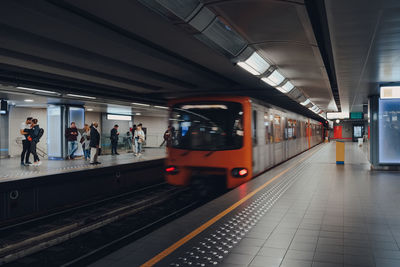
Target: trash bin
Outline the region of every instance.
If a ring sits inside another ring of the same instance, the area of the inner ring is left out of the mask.
[[[344,164],[345,156],[345,143],[342,141],[336,141],[336,164]]]
[[[361,147],[362,147],[363,143],[363,138],[358,138],[358,146]]]

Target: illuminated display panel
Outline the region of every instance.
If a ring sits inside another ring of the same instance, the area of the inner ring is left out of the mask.
[[[400,103],[400,99],[380,99],[379,102],[379,164],[400,164]]]

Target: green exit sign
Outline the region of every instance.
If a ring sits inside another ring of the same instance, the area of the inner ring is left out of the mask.
[[[361,112],[350,112],[350,119],[363,119],[363,113]]]

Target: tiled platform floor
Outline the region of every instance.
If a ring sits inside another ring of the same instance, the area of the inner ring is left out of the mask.
[[[165,158],[165,148],[157,149],[159,148],[146,148],[146,149],[142,156],[136,157],[131,153],[122,154],[117,156],[105,155],[99,156],[98,160],[103,164],[96,165],[90,165],[88,161],[78,158],[74,160],[51,160],[43,159],[41,165],[36,167],[34,166],[21,166],[20,163],[19,158],[0,159],[0,183],[2,182],[34,177],[49,175],[60,173],[79,171],[85,169],[100,168],[104,167],[150,160]]]
[[[400,266],[400,173],[392,172],[371,172],[366,156],[356,144],[346,143],[346,165],[335,165],[335,142],[320,146],[319,150],[300,165],[278,179],[284,179],[286,174],[297,176],[293,183],[232,249],[218,262],[218,266],[240,267],[255,266],[263,267],[274,266],[388,266]],[[153,257],[210,218],[233,203],[243,196],[242,191],[253,190],[270,177],[288,167],[291,162],[275,168],[264,175],[212,202],[106,257],[91,266],[138,266]],[[208,229],[158,263],[157,266],[166,266],[183,256],[184,252],[195,247],[212,232]],[[224,220],[241,211],[264,191],[268,190],[268,186],[228,215],[216,223],[222,226]]]

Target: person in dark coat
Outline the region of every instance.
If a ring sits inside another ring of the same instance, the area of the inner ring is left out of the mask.
[[[41,163],[39,157],[37,153],[37,144],[40,140],[40,128],[38,124],[38,120],[36,119],[32,119],[31,128],[29,132],[29,135],[28,140],[30,141],[31,145],[30,151],[34,158],[34,161],[33,166],[37,166],[41,165]]]
[[[98,124],[99,123],[95,122],[90,126],[90,147],[91,149],[90,164],[99,164],[101,163],[97,161],[100,143],[100,135],[97,129],[98,128]]]
[[[118,127],[120,127],[116,124],[111,130],[110,138],[111,140],[111,154],[114,155],[119,155],[119,153],[117,151],[118,142],[119,136]]]

